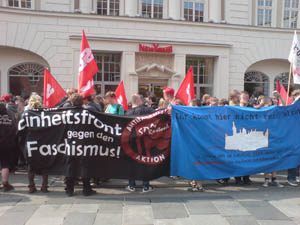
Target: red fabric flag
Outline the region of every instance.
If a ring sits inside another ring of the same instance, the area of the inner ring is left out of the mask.
[[[194,84],[193,71],[192,66],[191,66],[187,73],[185,78],[182,83],[175,97],[178,99],[179,99],[185,103],[185,105],[189,105],[190,101],[195,98]]]
[[[93,94],[94,90],[93,80],[93,76],[98,72],[98,68],[95,60],[85,35],[84,30],[82,30],[81,52],[80,55],[79,68],[78,89],[79,93],[84,97],[86,97]]]
[[[287,92],[282,84],[281,83],[280,90],[280,94],[285,101],[286,101],[287,97]],[[292,104],[292,100],[288,97],[288,104]]]
[[[64,97],[67,95],[65,91],[64,90],[55,79],[51,73],[45,68],[44,73],[44,107],[48,108],[52,108],[53,107],[61,101],[63,97]]]
[[[116,98],[117,103],[123,106],[124,110],[127,111],[128,111],[128,107],[127,100],[125,92],[124,84],[123,81],[121,81],[115,92]]]

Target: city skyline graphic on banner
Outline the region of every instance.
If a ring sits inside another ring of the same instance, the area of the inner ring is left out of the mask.
[[[257,131],[257,129],[254,129],[248,130],[244,127],[239,130],[237,128],[234,121],[233,122],[233,128],[232,126],[233,135],[231,136],[226,133],[225,136],[225,150],[233,150],[246,152],[247,151],[255,151],[262,148],[268,148],[269,146],[269,128],[265,131]]]

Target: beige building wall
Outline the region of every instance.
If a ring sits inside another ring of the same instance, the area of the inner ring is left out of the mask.
[[[135,58],[139,43],[149,44],[158,43],[162,46],[173,45],[174,62],[172,70],[176,73],[169,78],[169,84],[177,89],[185,74],[185,61],[187,56],[202,56],[214,58],[214,79],[213,94],[218,97],[226,97],[231,89],[244,90],[244,74],[250,66],[260,61],[270,59],[278,59],[283,60],[284,65],[281,70],[286,70],[288,64],[287,59],[293,35],[293,30],[210,23],[198,23],[170,20],[152,20],[139,18],[121,17],[113,17],[96,15],[44,12],[4,8],[0,8],[0,46],[13,47],[30,51],[42,57],[49,65],[53,73],[64,88],[73,87],[77,85],[77,76],[81,34],[82,29],[84,28],[91,47],[94,51],[105,52],[122,52],[121,77],[124,81],[129,95],[137,92],[138,76],[135,65]],[[243,12],[238,13],[230,12],[233,16],[228,18],[233,22],[238,20],[239,16],[245,18],[240,21],[252,21],[249,15]],[[7,86],[2,84],[7,83],[7,75],[1,72],[1,95],[8,92]],[[239,3],[246,6],[249,0],[235,1],[231,0],[230,8]],[[41,1],[41,9],[43,4],[56,5],[55,0]],[[68,5],[68,0],[59,1],[60,3]],[[60,7],[67,10],[67,7]]]

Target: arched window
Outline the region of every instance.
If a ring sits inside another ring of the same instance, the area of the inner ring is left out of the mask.
[[[278,79],[280,83],[281,84],[285,87],[286,91],[288,89],[289,73],[290,72],[286,72],[282,73],[275,77],[274,82],[274,90],[276,89],[277,81]],[[293,86],[293,76],[291,76],[291,86]]]
[[[10,92],[14,95],[20,95],[24,96],[29,95],[33,92],[38,92],[36,93],[43,94],[44,68],[46,66],[36,63],[22,63],[17,65],[16,65],[9,69],[8,73],[9,79],[9,88]]]
[[[269,80],[268,76],[261,72],[257,71],[251,71],[246,73],[245,72],[244,81],[244,90],[248,92],[250,96],[259,97],[257,96],[263,95],[268,96],[269,94]]]

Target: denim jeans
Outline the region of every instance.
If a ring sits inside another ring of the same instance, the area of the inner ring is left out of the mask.
[[[130,187],[134,187],[135,188],[136,187],[136,183],[135,180],[131,179],[129,181],[129,185]],[[143,188],[148,188],[149,186],[149,181],[143,181]]]
[[[299,167],[296,168],[288,169],[288,175],[287,180],[292,181],[296,181],[296,176],[299,176]]]

